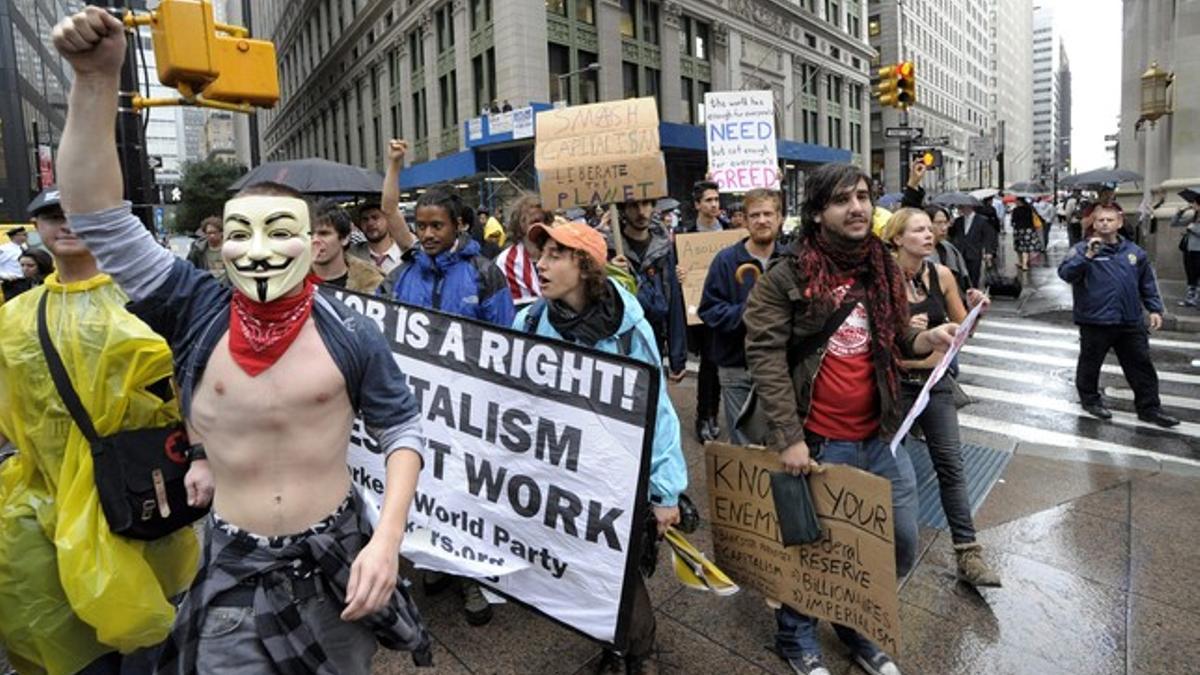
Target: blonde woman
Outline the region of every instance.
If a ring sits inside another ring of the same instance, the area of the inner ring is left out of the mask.
[[[983,561],[981,547],[976,541],[963,468],[958,421],[951,380],[948,374],[931,389],[928,406],[917,419],[925,437],[939,484],[942,505],[949,524],[960,578],[975,586],[1000,586],[999,576]],[[930,218],[923,210],[903,208],[892,215],[883,230],[882,239],[891,248],[904,275],[912,326],[925,330],[948,322],[962,323],[968,312],[950,268],[927,259],[935,252],[935,239]],[[931,371],[943,355],[937,351],[922,359],[902,361],[901,410],[910,409]],[[976,289],[969,289],[966,294],[971,305],[989,300]]]

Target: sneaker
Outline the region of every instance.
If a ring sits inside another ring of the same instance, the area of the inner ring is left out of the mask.
[[[619,674],[625,672],[625,663],[623,658],[615,652],[605,649],[602,653],[600,660],[597,662],[592,672],[595,675]]]
[[[854,661],[865,671],[870,675],[901,675],[901,672],[887,654],[880,650],[876,649],[869,653],[858,652],[854,654]]]
[[[460,588],[463,599],[464,614],[468,624],[474,626],[482,626],[491,621],[493,613],[491,606],[483,594],[479,584],[472,580],[463,579]]]
[[[982,547],[979,543],[971,543],[955,545],[958,575],[965,582],[977,587],[1000,587],[1001,583],[999,577],[984,561],[981,554]]]
[[[790,657],[781,655],[796,674],[800,675],[832,675],[824,664],[820,653],[807,652],[795,657]]]

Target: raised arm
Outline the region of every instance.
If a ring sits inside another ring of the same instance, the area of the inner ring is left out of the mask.
[[[120,70],[125,56],[126,39],[122,22],[98,7],[89,7],[57,24],[53,31],[53,43],[73,67],[75,76],[69,96],[69,106],[57,163],[61,202],[72,229],[84,242],[97,260],[101,270],[111,275],[134,302],[142,299],[166,282],[175,257],[156,242],[145,227],[131,214],[128,203],[123,201],[123,182],[115,135]]]
[[[388,142],[387,153],[387,170],[382,188],[380,208],[387,221],[389,234],[402,251],[408,251],[416,242],[415,237],[409,228],[399,207],[399,175],[401,166],[408,147],[408,141],[393,139]]]
[[[123,23],[101,8],[88,7],[83,11],[66,18],[53,29],[52,36],[55,47],[71,65],[75,75],[69,95],[67,117],[56,164],[62,206],[66,214],[95,212],[121,206],[123,194],[123,177],[116,147],[115,129],[121,68],[126,54],[126,41]]]

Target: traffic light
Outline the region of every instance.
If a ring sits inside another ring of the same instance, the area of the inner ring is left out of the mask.
[[[910,61],[906,61],[895,65],[896,73],[898,94],[897,98],[900,108],[908,108],[915,104],[917,99],[916,92],[916,83],[915,64]]]
[[[912,159],[921,161],[928,169],[940,169],[943,164],[943,154],[941,150],[937,149],[926,149],[926,150],[915,152]]]
[[[900,99],[899,74],[897,65],[890,65],[879,68],[879,79],[877,94],[881,107],[899,107]]]
[[[152,106],[190,104],[246,112],[252,107],[273,107],[279,98],[279,90],[275,48],[271,41],[251,39],[245,28],[215,22],[210,0],[164,0],[148,14],[126,14],[125,23],[130,26],[150,25],[159,79],[165,86],[177,88],[183,100],[134,98],[134,106],[139,108]]]

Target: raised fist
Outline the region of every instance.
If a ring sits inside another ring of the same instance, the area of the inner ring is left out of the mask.
[[[404,140],[393,139],[388,142],[387,151],[387,155],[389,162],[399,162],[403,160],[406,154],[408,147],[408,143]]]
[[[76,74],[81,76],[100,75],[118,76],[126,54],[125,26],[122,21],[103,9],[96,7],[88,7],[81,11],[64,19],[52,30],[52,40],[55,47],[71,65]]]

